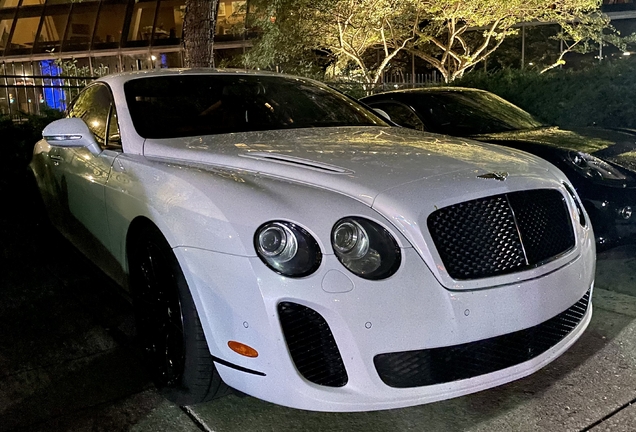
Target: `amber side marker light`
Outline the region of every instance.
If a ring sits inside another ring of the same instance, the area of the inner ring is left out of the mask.
[[[230,349],[239,354],[244,356],[253,358],[258,356],[258,352],[254,349],[246,345],[239,342],[233,341],[228,341],[228,345]]]

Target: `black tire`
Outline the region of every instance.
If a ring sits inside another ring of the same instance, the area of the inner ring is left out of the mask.
[[[208,347],[190,291],[178,262],[168,243],[156,227],[145,224],[130,240],[128,247],[131,291],[135,313],[138,338],[152,379],[161,394],[169,400],[180,405],[190,405],[207,401],[226,394],[228,389],[219,376],[209,352]]]

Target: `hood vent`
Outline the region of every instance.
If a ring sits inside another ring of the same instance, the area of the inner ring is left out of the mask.
[[[337,166],[318,162],[312,160],[274,153],[262,152],[250,152],[250,153],[239,155],[243,157],[259,160],[265,160],[278,163],[300,167],[333,174],[352,174],[353,171]]]

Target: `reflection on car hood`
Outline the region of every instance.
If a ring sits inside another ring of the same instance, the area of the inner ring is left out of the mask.
[[[403,184],[460,171],[471,170],[477,175],[495,172],[507,172],[511,176],[544,176],[550,165],[538,158],[516,150],[476,142],[470,140],[423,133],[400,128],[378,127],[339,127],[241,133],[209,136],[154,140],[144,142],[144,156],[151,158],[201,166],[228,167],[288,179],[339,191],[371,205],[379,193]]]
[[[536,129],[504,132],[485,135],[476,135],[471,137],[478,140],[491,142],[506,141],[524,142],[549,146],[560,149],[576,151],[588,153],[632,171],[636,172],[636,131],[624,130],[615,130],[596,128],[585,128],[569,130],[564,130],[557,127],[545,127]]]

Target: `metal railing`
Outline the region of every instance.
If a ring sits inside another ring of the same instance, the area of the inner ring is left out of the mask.
[[[56,76],[44,75],[0,75],[0,114],[18,119],[25,115],[41,115],[43,110],[52,109],[64,111],[71,100],[89,83],[98,77],[63,75]],[[357,82],[333,82],[328,84],[354,97],[361,97],[373,93],[397,89],[420,87],[441,83],[441,76],[434,72],[430,74],[417,74],[413,77],[409,74],[385,74],[381,82],[372,88]]]
[[[20,118],[23,114],[38,115],[45,109],[65,110],[67,105],[79,92],[83,88],[96,77],[31,75],[27,76],[21,75],[0,75],[0,114],[14,118]]]
[[[443,81],[442,75],[434,71],[429,74],[417,74],[413,75],[404,73],[384,74],[380,82],[372,86],[358,82],[346,82],[341,81],[333,82],[328,82],[327,84],[345,93],[358,98],[372,94],[399,89],[424,87],[428,86],[441,84]]]

